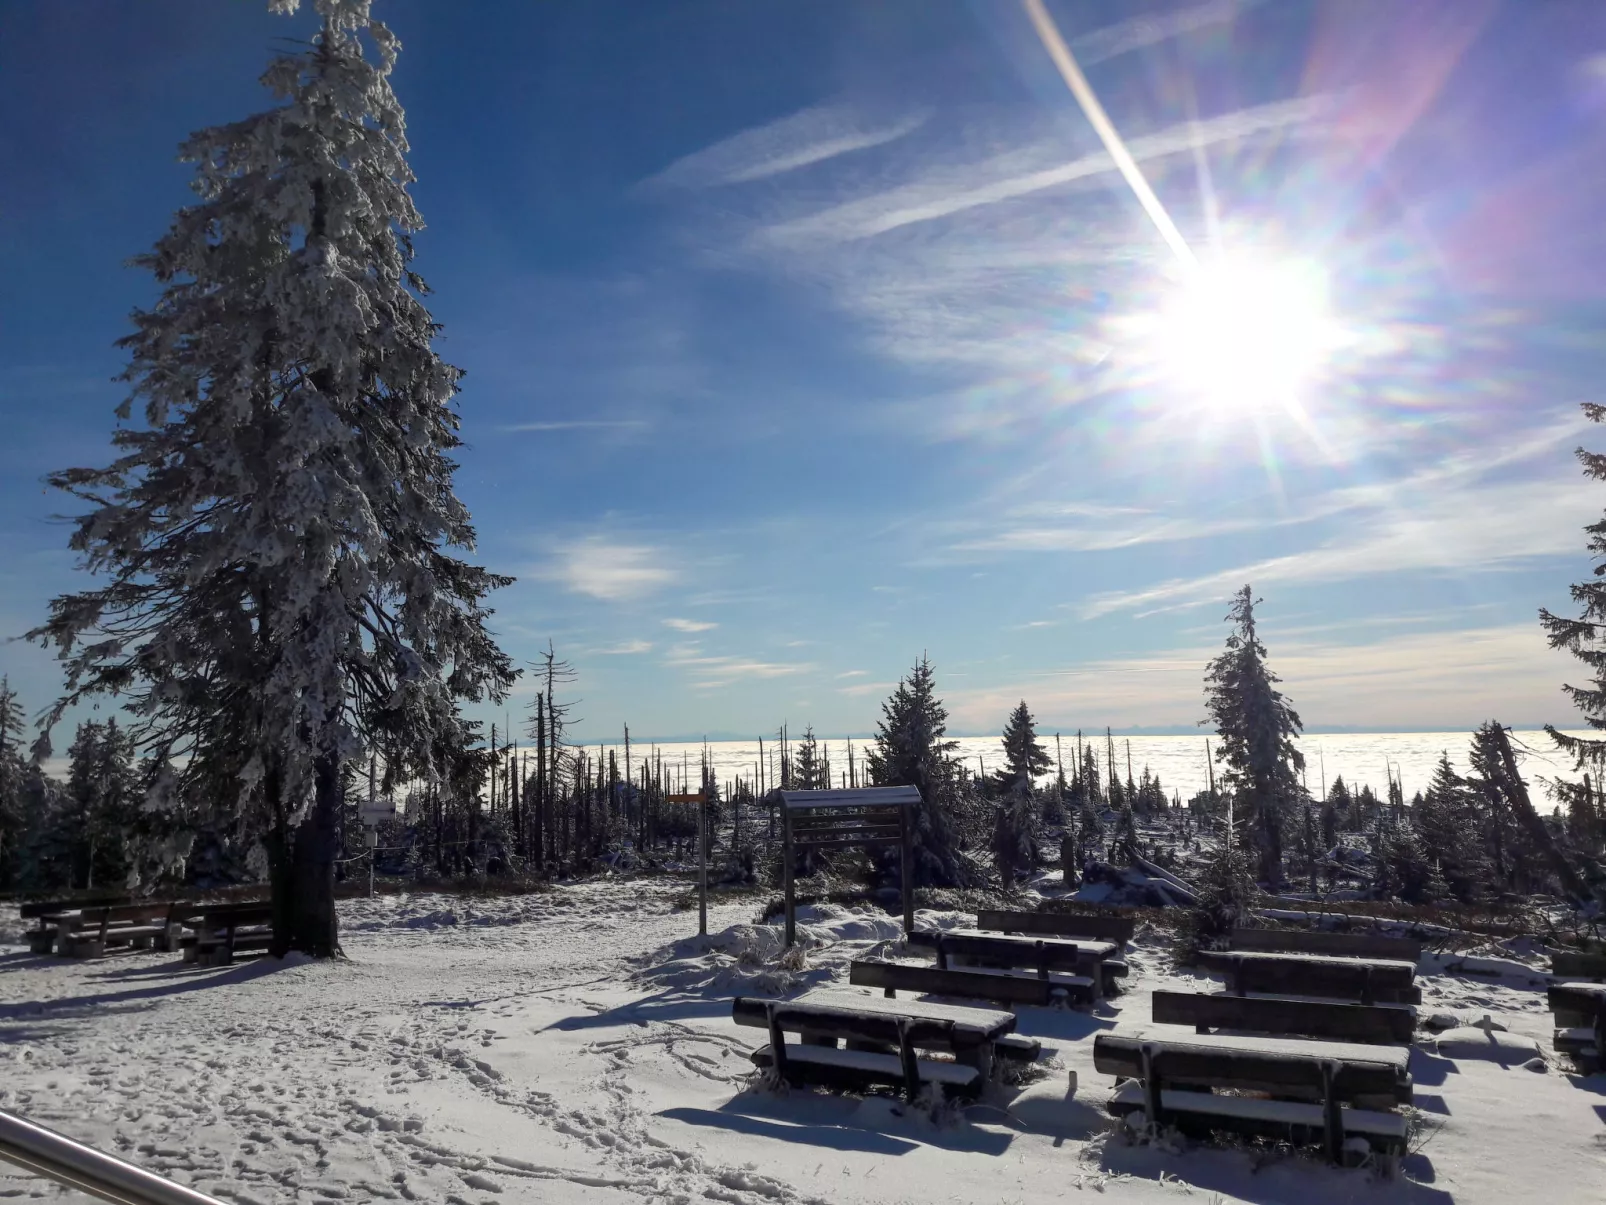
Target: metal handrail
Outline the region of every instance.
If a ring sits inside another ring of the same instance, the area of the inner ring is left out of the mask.
[[[41,1176],[120,1205],[226,1205],[222,1201],[87,1146],[0,1109],[0,1158]]]

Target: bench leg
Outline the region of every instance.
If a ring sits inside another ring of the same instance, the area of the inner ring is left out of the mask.
[[[995,1062],[994,1045],[990,1042],[985,1042],[978,1045],[955,1050],[955,1063],[974,1067],[984,1083],[992,1078]]]
[[[904,1093],[906,1102],[912,1104],[918,1097],[920,1090],[920,1083],[918,1061],[915,1051],[909,1039],[907,1023],[900,1021],[898,1030],[899,1038],[899,1052],[904,1082]]]
[[[884,998],[891,999],[896,999],[896,990],[891,987],[886,987],[883,992]]]
[[[1162,1113],[1160,1075],[1153,1045],[1146,1043],[1141,1050],[1141,1063],[1144,1091],[1146,1118],[1151,1133],[1157,1134],[1161,1125]]]
[[[54,931],[47,930],[43,931],[31,931],[27,934],[30,953],[36,955],[47,955],[51,953],[56,943],[56,937]]]
[[[1330,1059],[1321,1065],[1322,1082],[1324,1137],[1324,1150],[1327,1160],[1336,1167],[1342,1164],[1344,1138],[1341,1107],[1336,1095],[1336,1073],[1339,1065]]]
[[[778,1083],[787,1083],[787,1063],[784,1033],[776,1022],[774,1004],[767,1006],[767,1016],[772,1064]]]

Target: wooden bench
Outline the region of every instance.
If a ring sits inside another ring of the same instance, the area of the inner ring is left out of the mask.
[[[1007,1012],[907,1001],[889,1001],[878,997],[818,990],[793,1001],[738,997],[733,1001],[732,1016],[737,1024],[766,1028],[770,1042],[750,1055],[756,1066],[773,1069],[784,1083],[857,1091],[872,1087],[898,1087],[908,1101],[916,1099],[925,1084],[936,1084],[944,1094],[972,1098],[981,1092],[991,1075],[999,1041],[1012,1032],[1016,1018]],[[920,1051],[944,1051],[953,1054],[952,1061],[925,1058]],[[788,1044],[787,1033],[798,1033],[802,1041]]]
[[[205,965],[220,966],[229,965],[236,954],[246,952],[265,952],[271,944],[272,906],[267,900],[197,906],[182,918],[182,924],[195,932],[182,938],[180,944],[183,959]]]
[[[1235,928],[1228,944],[1233,950],[1318,954],[1370,959],[1417,962],[1422,954],[1422,942],[1414,940],[1373,934],[1342,933],[1318,930]]]
[[[35,920],[36,927],[26,932],[30,952],[37,955],[51,954],[56,947],[59,925],[64,919],[75,918],[80,909],[106,906],[130,902],[127,893],[113,894],[98,894],[27,902],[20,905],[19,913],[22,920]]]
[[[1421,991],[1414,983],[1416,967],[1415,962],[1303,954],[1228,951],[1200,951],[1196,961],[1201,968],[1225,975],[1230,995],[1269,994],[1274,996],[1333,998],[1369,1005],[1379,1003],[1420,1004]]]
[[[1595,982],[1606,982],[1606,954],[1577,951],[1559,951],[1552,951],[1552,975],[1559,978],[1591,980]]]
[[[985,909],[978,911],[978,929],[1005,932],[1109,941],[1123,947],[1131,941],[1135,928],[1135,919],[1128,917],[1052,912],[1023,912]]]
[[[1555,1021],[1554,1045],[1557,1050],[1569,1055],[1583,1072],[1606,1069],[1606,984],[1586,983],[1551,984],[1548,990],[1548,1002]]]
[[[1392,1162],[1406,1149],[1407,1121],[1397,1109],[1412,1102],[1408,1049],[1269,1038],[1243,1038],[1219,1035],[1172,1038],[1140,1032],[1098,1034],[1093,1047],[1095,1069],[1118,1078],[1118,1086],[1107,1107],[1117,1117],[1141,1112],[1146,1126],[1172,1126],[1191,1136],[1204,1137],[1217,1130],[1282,1138],[1298,1144],[1319,1143],[1330,1162],[1343,1163],[1349,1138],[1360,1138],[1369,1150]]]
[[[1114,942],[1046,937],[1032,937],[974,930],[917,931],[909,936],[909,943],[934,950],[938,969],[968,972],[974,967],[984,967],[1005,975],[1022,971],[1070,990],[1085,991],[1094,1002],[1113,989],[1113,979],[1126,971],[1125,964],[1106,966],[1116,949]]]
[[[83,958],[101,958],[110,947],[150,948],[160,942],[165,945],[175,904],[169,901],[151,901],[81,909],[75,917],[65,918],[58,924],[57,952],[65,956]]]
[[[1372,1044],[1410,1044],[1416,1021],[1410,1008],[1268,997],[1179,993],[1157,990],[1152,993],[1152,1018],[1158,1024],[1193,1025],[1200,1034],[1216,1028],[1274,1035],[1332,1039]]]

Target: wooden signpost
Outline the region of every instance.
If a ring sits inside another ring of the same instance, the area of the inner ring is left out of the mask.
[[[897,846],[900,850],[900,879],[905,934],[912,932],[914,911],[912,821],[911,808],[921,802],[919,790],[911,785],[834,790],[781,791],[784,832],[783,864],[785,907],[785,947],[794,945],[796,937],[794,875],[796,852],[809,849],[878,848]]]
[[[707,800],[706,791],[693,793],[669,794],[664,797],[664,802],[674,804],[698,804],[698,825],[697,832],[699,875],[699,936],[707,936],[708,852],[707,829]]]

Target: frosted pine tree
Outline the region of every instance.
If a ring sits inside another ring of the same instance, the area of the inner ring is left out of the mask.
[[[1232,626],[1224,651],[1208,665],[1206,675],[1207,712],[1221,739],[1214,756],[1226,768],[1221,780],[1235,793],[1239,813],[1247,820],[1258,849],[1260,876],[1273,887],[1281,882],[1284,816],[1301,793],[1297,776],[1304,759],[1294,742],[1302,729],[1300,718],[1276,686],[1279,680],[1267,665],[1267,649],[1257,636],[1252,591],[1247,585],[1235,595],[1227,619]]]
[[[828,772],[822,758],[812,726],[808,726],[791,759],[791,782],[794,790],[823,790],[829,788]]]
[[[342,763],[377,745],[389,778],[435,775],[434,754],[464,738],[456,700],[503,696],[515,673],[486,629],[485,595],[508,581],[454,555],[474,545],[468,513],[451,490],[458,422],[451,405],[460,372],[438,359],[409,236],[423,224],[409,196],[404,115],[388,82],[400,45],[363,0],[315,0],[322,28],[305,52],[275,58],[261,80],[278,102],[265,112],[190,136],[181,157],[196,164],[196,203],[180,211],[153,251],[138,260],[163,286],[156,305],[135,315],[122,418],[140,404],[144,427],[118,427],[111,466],[58,472],[51,481],[91,504],[70,540],[98,585],[58,599],[36,637],[59,647],[68,687],[55,715],[87,695],[112,692],[129,699],[141,744],[191,783],[231,784],[240,808],[258,809],[266,834],[275,911],[275,947],[328,955],[338,949],[332,878]],[[294,13],[297,0],[274,0],[276,11]]]

